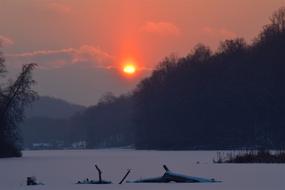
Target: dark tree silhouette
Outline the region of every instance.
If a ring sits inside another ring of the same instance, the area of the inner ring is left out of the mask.
[[[13,82],[6,86],[1,85],[0,92],[0,157],[4,157],[21,156],[21,148],[20,144],[21,142],[19,132],[17,125],[23,120],[24,116],[24,107],[35,99],[37,95],[36,92],[31,89],[32,85],[36,82],[32,78],[31,72],[35,68],[36,64],[32,63],[24,65],[20,74],[14,83]],[[4,60],[1,55],[0,61],[1,67],[0,72],[2,73],[5,71]]]
[[[134,92],[136,131],[136,147],[146,149],[150,148],[159,149],[221,149],[244,148],[281,148],[285,146],[284,134],[285,130],[285,66],[284,62],[285,58],[285,8],[280,8],[270,19],[270,23],[265,26],[253,43],[249,45],[241,38],[222,41],[217,51],[213,53],[208,47],[200,44],[186,57],[179,58],[171,56],[163,60],[153,72],[151,76],[141,81]]]
[[[133,98],[128,95],[124,95],[117,97],[112,94],[113,93],[109,93],[102,97],[97,105],[89,107],[82,113],[80,113],[71,118],[70,121],[72,130],[71,141],[77,141],[86,140],[88,148],[95,148],[126,146],[133,144],[133,130],[132,116],[133,110]]]

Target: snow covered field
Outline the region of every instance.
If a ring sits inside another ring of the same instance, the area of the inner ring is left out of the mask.
[[[24,155],[22,158],[0,159],[0,190],[16,190],[20,189],[43,190],[107,190],[118,190],[122,189],[135,190],[147,189],[148,190],[187,190],[285,190],[285,164],[213,164],[212,160],[216,155],[216,151],[146,151],[124,150],[111,149],[109,150],[83,150],[37,151],[23,151]],[[146,177],[153,177],[162,175],[164,171],[162,167],[164,163],[172,170],[176,172],[190,175],[216,179],[224,181],[221,183],[197,184],[178,184],[174,183],[166,184],[117,184],[126,172],[128,168],[133,169],[126,180],[133,180]],[[103,179],[110,180],[115,184],[107,185],[80,185],[74,184],[79,180],[86,178],[97,180],[97,172],[94,166],[96,162],[103,171]],[[36,176],[39,181],[46,184],[43,186],[25,186],[25,181],[27,176]]]

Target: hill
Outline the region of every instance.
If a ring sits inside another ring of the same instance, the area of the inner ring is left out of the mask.
[[[61,99],[45,96],[40,96],[39,99],[34,102],[33,102],[31,106],[26,108],[26,118],[43,117],[56,119],[63,118],[68,118],[78,112],[83,111],[86,107],[79,105],[67,102],[67,101]]]
[[[86,107],[70,103],[64,100],[59,99],[45,96],[41,96],[38,100],[34,102],[31,106],[26,109],[26,118],[21,125],[21,130],[23,135],[24,147],[33,149],[35,148],[39,149],[52,148],[59,148],[70,147],[72,143],[70,139],[71,135],[71,129],[69,119],[72,116],[84,111]]]

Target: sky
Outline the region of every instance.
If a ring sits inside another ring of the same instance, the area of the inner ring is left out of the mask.
[[[34,73],[34,77],[37,82],[35,88],[40,94],[60,98],[75,103],[85,105],[95,105],[104,94],[111,92],[117,95],[130,92],[140,80],[149,75],[154,68],[163,58],[172,54],[183,56],[189,54],[194,46],[199,43],[203,43],[214,49],[218,47],[221,40],[239,37],[243,37],[250,43],[259,32],[263,26],[269,22],[270,15],[280,7],[285,5],[285,0],[140,0],[0,0],[0,40],[3,44],[1,49],[6,59],[6,63],[12,78],[25,63],[35,62],[39,65]],[[126,76],[122,71],[123,63],[130,60],[137,66],[137,72],[131,76]]]

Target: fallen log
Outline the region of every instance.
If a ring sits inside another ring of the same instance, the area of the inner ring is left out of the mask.
[[[128,181],[128,183],[167,183],[171,182],[182,183],[208,183],[221,182],[214,179],[210,179],[198,177],[191,176],[175,173],[169,170],[169,168],[165,165],[163,165],[164,170],[165,168],[165,173],[160,177],[149,178],[141,179],[133,181]]]
[[[102,181],[94,180],[89,180],[88,178],[84,180],[82,180],[77,182],[76,184],[111,184],[112,182],[111,181],[107,181],[103,180]]]

